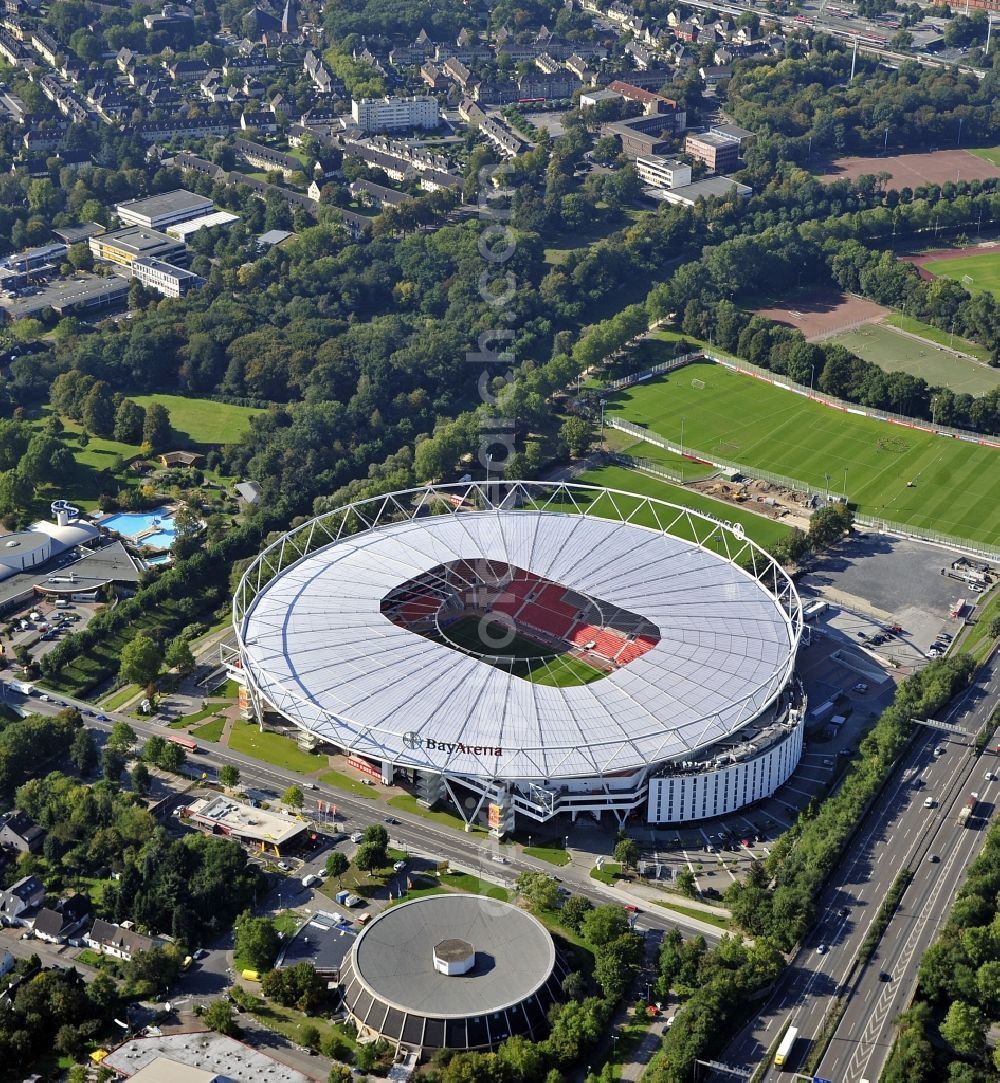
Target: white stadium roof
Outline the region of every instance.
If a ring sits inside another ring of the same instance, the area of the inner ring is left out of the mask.
[[[360,506],[371,527],[309,551],[340,532],[316,519],[283,540],[306,554],[295,561],[275,542],[247,573],[233,606],[244,668],[252,685],[283,715],[341,747],[379,760],[456,775],[541,781],[632,771],[663,760],[693,758],[699,749],[745,726],[775,699],[791,675],[801,624],[801,609],[793,585],[759,548],[704,516],[654,500],[580,486],[561,485],[561,501],[544,510],[503,505],[417,517],[416,508],[424,491],[395,495],[389,517],[385,501]],[[481,557],[510,564],[649,619],[659,630],[660,642],[641,657],[589,684],[562,688],[536,684],[394,624],[380,612],[380,601],[395,587],[444,563]],[[681,520],[705,545],[622,520],[634,516],[637,500],[665,526]],[[568,511],[565,495],[585,491],[588,499],[622,503],[620,519]],[[715,551],[721,547],[753,560],[759,580]],[[532,501],[551,496],[557,486],[535,491],[525,482]]]

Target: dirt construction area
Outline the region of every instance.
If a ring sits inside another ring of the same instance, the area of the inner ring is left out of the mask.
[[[776,299],[764,306],[753,309],[756,313],[774,321],[798,328],[808,340],[823,339],[868,323],[879,321],[890,313],[889,309],[834,288],[825,288],[798,292],[785,298]]]
[[[989,179],[1000,177],[1000,167],[963,149],[944,150],[879,157],[846,157],[833,162],[819,175],[821,180],[854,179],[866,174],[877,175],[884,172],[890,175],[889,185],[894,188],[915,188],[925,184],[942,184],[948,181]]]
[[[788,526],[808,532],[811,513],[808,494],[795,490],[780,487],[763,480],[746,480],[735,482],[714,478],[694,483],[688,487],[711,497],[748,508],[758,514],[781,521]]]

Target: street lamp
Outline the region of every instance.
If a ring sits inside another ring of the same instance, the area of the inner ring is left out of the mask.
[[[848,466],[845,465],[844,470],[844,496],[845,504],[847,501],[847,486]]]
[[[601,415],[601,430],[600,435],[601,441],[603,444],[605,425],[605,409],[607,400],[603,398],[600,399]]]
[[[685,425],[686,417],[682,416],[681,419],[680,442],[680,449],[682,456],[684,451],[684,429]]]
[[[567,834],[564,839],[564,849],[568,850],[569,842],[569,837]]]

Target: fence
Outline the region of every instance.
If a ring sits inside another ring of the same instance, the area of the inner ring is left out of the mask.
[[[887,411],[862,406],[807,388],[803,385],[746,361],[732,357],[718,355],[705,350],[701,356],[735,371],[756,377],[775,386],[804,396],[827,406],[853,414],[943,436],[948,436],[972,443],[1000,449],[1000,440],[978,433],[912,418]]]
[[[605,424],[612,428],[625,432],[653,445],[702,463],[721,469],[733,469],[748,477],[769,482],[784,488],[805,492],[824,499],[830,499],[831,492],[814,488],[798,480],[731,461],[716,458],[689,448],[685,450],[642,427],[615,417],[605,417]],[[906,524],[859,514],[855,516],[855,523],[866,528],[947,547],[1000,564],[1000,550],[971,540],[910,524]],[[624,465],[662,476],[668,481],[683,482],[681,478],[663,465],[615,452],[611,457]]]
[[[610,455],[611,460],[620,465],[654,475],[670,482],[683,485],[686,481],[681,474],[673,471],[662,465],[643,458],[637,458],[624,454],[615,452]]]
[[[605,422],[607,426],[627,433],[657,447],[685,457],[697,462],[709,465],[721,470],[735,470],[748,477],[769,482],[780,487],[807,493],[827,500],[832,498],[841,499],[841,495],[832,490],[815,488],[799,480],[734,461],[724,459],[688,447],[683,448],[642,427],[615,416],[605,416]]]
[[[670,360],[659,363],[646,370],[628,375],[609,382],[606,386],[606,390],[615,391],[624,389],[651,377],[675,370],[702,356],[699,352],[682,355]]]

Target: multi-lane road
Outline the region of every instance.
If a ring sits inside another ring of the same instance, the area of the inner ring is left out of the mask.
[[[877,1079],[894,1039],[894,1021],[912,994],[921,957],[950,908],[966,867],[985,842],[985,826],[967,829],[958,825],[957,812],[971,791],[977,792],[987,811],[991,811],[1000,787],[984,778],[998,763],[992,752],[977,755],[968,739],[929,729],[921,730],[828,882],[818,909],[819,919],[808,941],[802,946],[760,1014],[738,1034],[719,1060],[750,1072],[763,1061],[785,1022],[797,1027],[800,1037],[788,1067],[800,1066],[838,999],[847,998],[846,1008],[817,1073],[819,1077],[850,1083]],[[986,724],[1000,696],[1000,663],[996,655],[980,672],[975,683],[957,699],[944,720],[960,726],[973,736]],[[856,955],[890,887],[903,868],[911,869],[914,875],[871,963],[856,968]],[[764,1078],[773,1082],[788,1077],[772,1068]],[[934,809],[924,807],[928,797],[936,803]]]
[[[552,865],[526,856],[514,845],[502,846],[474,835],[465,835],[427,820],[392,808],[380,800],[362,800],[343,791],[317,782],[317,790],[306,790],[308,802],[315,799],[336,804],[338,822],[345,825],[347,831],[361,830],[371,822],[382,822],[390,814],[395,821],[388,829],[394,846],[415,854],[433,856],[479,874],[486,880],[512,882],[521,871],[529,870],[553,873]],[[239,768],[242,786],[279,795],[292,783],[302,786],[302,776],[220,746],[207,747],[202,743],[202,752],[188,759],[189,766],[214,774],[226,762]],[[589,876],[589,869],[573,864],[559,868],[558,875],[568,889],[590,898],[595,904],[631,901],[622,891],[607,887]],[[702,922],[694,922],[683,915],[645,908],[638,925],[655,930],[678,928],[687,934],[698,931],[709,941],[719,940],[721,932]],[[91,713],[94,709],[89,703],[56,694],[47,702],[34,697],[25,697],[6,689],[7,703],[27,710],[49,714],[57,713],[65,704]],[[108,731],[117,720],[129,723],[142,741],[149,736],[170,734],[159,724],[139,721],[120,712],[101,710],[105,722],[89,715],[84,718],[88,727]],[[303,810],[308,815],[318,816],[314,805]]]

